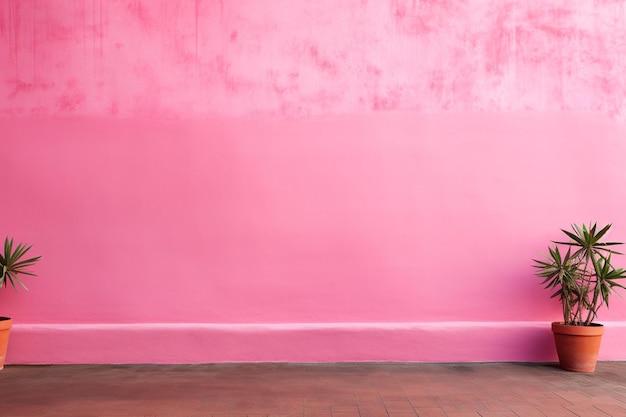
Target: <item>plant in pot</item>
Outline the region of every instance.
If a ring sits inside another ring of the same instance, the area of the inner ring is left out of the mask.
[[[618,281],[626,277],[625,269],[613,267],[612,256],[621,254],[612,248],[623,243],[603,241],[612,224],[599,228],[596,223],[588,225],[572,225],[572,231],[562,230],[566,237],[567,241],[553,241],[548,254],[544,254],[544,260],[533,259],[537,277],[542,278],[546,288],[554,291],[550,297],[560,299],[563,311],[563,322],[553,322],[552,327],[561,369],[578,372],[593,372],[595,369],[604,326],[594,322],[599,309],[604,305],[609,306],[609,298],[619,288],[626,288]]]
[[[27,290],[26,286],[20,278],[20,275],[25,275],[36,276],[28,269],[42,257],[38,256],[26,259],[26,255],[33,245],[27,246],[21,243],[14,246],[13,239],[6,237],[4,244],[4,248],[0,255],[0,288],[12,286],[14,290],[18,291],[18,285]],[[0,370],[3,369],[8,343],[9,334],[12,324],[11,318],[5,317],[0,317]]]

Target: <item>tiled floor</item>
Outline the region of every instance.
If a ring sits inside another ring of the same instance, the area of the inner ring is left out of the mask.
[[[465,364],[417,364],[395,363],[341,364],[222,364],[169,366],[157,365],[127,365],[7,366],[0,374],[0,417],[47,416],[79,417],[96,416],[164,416],[337,417],[494,417],[574,416],[589,417],[626,416],[626,362],[600,362],[595,374],[580,374],[563,371],[551,364],[505,363]]]

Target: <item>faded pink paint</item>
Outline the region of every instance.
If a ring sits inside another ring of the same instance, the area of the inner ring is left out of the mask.
[[[33,243],[43,258],[28,294],[1,293],[2,310],[17,322],[8,359],[11,363],[390,360],[554,360],[547,323],[558,318],[558,306],[533,278],[530,262],[569,222],[614,222],[613,238],[626,241],[625,181],[624,68],[621,62],[625,45],[624,11],[620,2],[406,1],[373,2],[137,1],[11,1],[0,3],[0,177],[16,179],[3,185],[2,232]],[[616,299],[612,310],[601,312],[613,339],[605,343],[603,359],[626,359],[620,346],[626,341],[626,302]],[[582,190],[591,185],[597,190],[592,200]]]

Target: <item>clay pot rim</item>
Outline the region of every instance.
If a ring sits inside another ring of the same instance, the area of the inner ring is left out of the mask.
[[[569,335],[594,336],[603,335],[604,331],[604,325],[597,323],[592,323],[586,326],[568,325],[563,322],[552,322],[551,328],[554,333]]]
[[[4,330],[3,331],[11,328],[12,326],[12,322],[11,318],[5,317],[0,317],[0,330]]]

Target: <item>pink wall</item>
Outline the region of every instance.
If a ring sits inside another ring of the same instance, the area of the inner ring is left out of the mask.
[[[529,261],[572,222],[613,222],[612,239],[626,241],[625,89],[626,13],[623,2],[466,1],[195,1],[9,1],[0,3],[0,175],[3,179],[0,232],[30,242],[43,257],[28,293],[2,292],[0,313],[15,320],[8,363],[415,360],[432,361],[555,360],[548,323],[559,318],[559,307],[533,276]],[[608,331],[600,358],[626,360],[626,300],[615,299],[611,310],[601,312]]]

